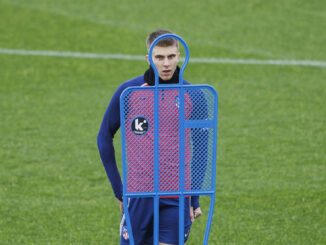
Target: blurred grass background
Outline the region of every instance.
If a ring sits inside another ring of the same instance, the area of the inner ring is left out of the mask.
[[[145,62],[137,61],[6,55],[0,52],[0,134],[0,244],[119,244],[119,231],[120,213],[97,151],[96,138],[104,112],[116,88],[124,81],[142,74],[147,67]],[[189,63],[184,77],[193,84],[212,84],[219,92],[219,122],[217,183],[217,197],[209,244],[326,244],[326,237],[326,123],[326,69],[322,67],[215,64]],[[324,30],[326,21],[326,2],[321,0],[249,1],[148,1],[95,1],[0,0],[0,49],[42,50],[146,55],[145,37],[156,28],[168,28],[184,38],[189,46],[192,57],[248,59],[307,60],[326,61],[326,34]],[[203,216],[193,224],[188,244],[201,244],[206,220]],[[201,206],[207,216],[209,198],[201,198]],[[121,162],[119,134],[115,142],[118,162]]]

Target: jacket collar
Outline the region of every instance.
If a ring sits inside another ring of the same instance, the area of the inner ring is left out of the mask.
[[[145,71],[144,76],[144,83],[145,81],[148,85],[153,86],[155,85],[155,77],[153,68],[150,66],[148,70]],[[159,84],[172,84],[179,83],[179,75],[180,69],[178,65],[173,75],[170,80],[165,81],[160,78],[159,79]]]

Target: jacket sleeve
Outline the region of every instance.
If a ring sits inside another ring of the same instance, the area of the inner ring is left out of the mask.
[[[116,197],[120,200],[122,200],[122,183],[120,175],[117,166],[113,141],[114,136],[120,126],[120,95],[124,89],[120,86],[114,94],[106,111],[103,118],[99,132],[97,138],[97,142],[100,156],[109,179],[114,193]]]

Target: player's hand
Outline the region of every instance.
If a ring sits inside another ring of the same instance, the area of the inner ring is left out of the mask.
[[[117,198],[118,205],[119,203],[121,213],[123,213],[124,209],[123,208],[123,202],[118,199]]]
[[[194,210],[192,206],[190,208],[190,216],[191,222],[194,222],[195,219],[202,215],[202,212],[199,206],[198,208]]]

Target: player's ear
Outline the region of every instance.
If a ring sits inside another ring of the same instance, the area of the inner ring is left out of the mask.
[[[177,57],[178,63],[180,60],[180,52],[178,52]]]
[[[146,59],[148,63],[149,64],[150,64],[149,60],[149,56],[147,55],[146,54]]]

